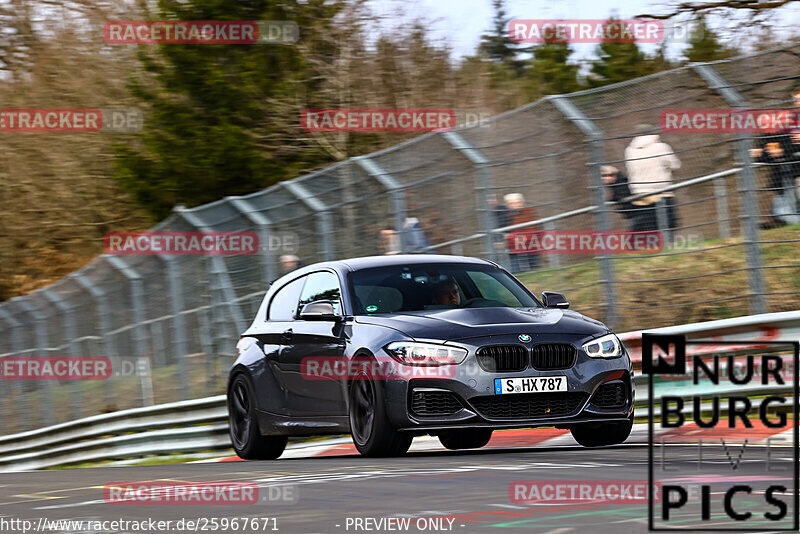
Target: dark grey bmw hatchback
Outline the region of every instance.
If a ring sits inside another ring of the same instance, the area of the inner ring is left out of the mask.
[[[428,255],[398,255],[360,258],[314,264],[286,275],[271,285],[253,321],[237,344],[238,356],[230,372],[227,391],[231,439],[238,456],[249,459],[271,459],[281,456],[289,437],[350,433],[360,454],[371,456],[404,455],[415,435],[434,434],[447,449],[479,448],[488,443],[494,429],[549,426],[569,429],[577,442],[589,448],[625,442],[632,428],[634,396],[631,363],[623,344],[604,324],[567,309],[569,304],[563,295],[544,291],[541,302],[518,280],[493,262],[475,258]]]

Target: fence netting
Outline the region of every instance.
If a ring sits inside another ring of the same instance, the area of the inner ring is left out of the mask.
[[[269,285],[286,271],[285,256],[295,256],[301,265],[332,259],[404,252],[454,254],[489,258],[513,272],[538,295],[544,290],[564,292],[574,308],[623,331],[800,308],[800,214],[781,200],[791,184],[796,198],[800,175],[776,187],[776,163],[757,157],[751,149],[765,145],[763,135],[732,133],[677,133],[661,129],[660,114],[670,109],[792,108],[800,70],[800,45],[708,64],[695,64],[607,87],[546,98],[519,109],[448,132],[434,132],[367,156],[360,156],[247,196],[231,197],[191,209],[180,208],[154,229],[162,231],[248,231],[260,236],[258,254],[221,256],[100,256],[85,267],[43,289],[0,304],[0,356],[108,356],[115,372],[103,381],[2,381],[2,433],[11,433],[114,410],[224,393],[227,369],[233,361],[238,334],[250,324]],[[517,253],[510,244],[516,236],[538,231],[612,231],[633,229],[651,199],[657,228],[664,236],[663,248],[655,252],[631,254]],[[611,166],[626,175],[655,156],[633,157],[628,149],[650,135],[669,145],[678,163],[666,178],[645,184],[652,195],[613,200],[603,176]]]

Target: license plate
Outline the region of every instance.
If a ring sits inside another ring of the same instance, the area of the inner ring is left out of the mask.
[[[565,376],[547,376],[545,377],[529,377],[501,378],[495,379],[495,394],[535,393],[568,391],[567,386],[567,380]]]

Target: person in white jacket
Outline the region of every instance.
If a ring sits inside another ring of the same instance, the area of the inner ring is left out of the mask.
[[[671,184],[672,180],[672,171],[679,169],[681,164],[670,145],[662,142],[658,134],[648,134],[634,137],[629,145],[625,150],[625,157],[629,180],[629,185],[633,195],[654,192]],[[635,212],[632,227],[632,231],[647,231],[658,230],[656,211],[656,203],[663,198],[666,204],[668,229],[673,230],[677,227],[678,221],[675,205],[674,195],[670,193],[655,193],[632,202],[637,208]],[[646,125],[640,125],[636,131],[646,131],[654,129]]]

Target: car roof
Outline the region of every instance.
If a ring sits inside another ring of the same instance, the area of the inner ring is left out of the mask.
[[[399,254],[395,255],[372,256],[348,259],[337,262],[341,264],[349,270],[354,271],[369,268],[399,265],[418,264],[439,263],[486,264],[493,265],[488,261],[480,258],[448,255],[418,254]]]
[[[422,254],[399,254],[395,255],[369,256],[315,263],[301,268],[290,273],[293,278],[315,271],[327,268],[334,269],[341,272],[354,271],[371,268],[399,265],[441,263],[496,265],[488,260],[473,257],[446,255]]]

